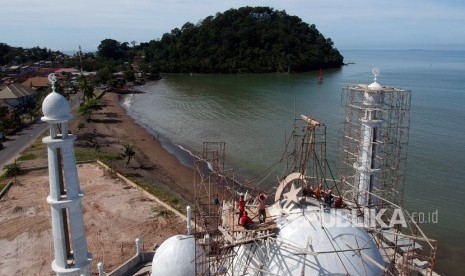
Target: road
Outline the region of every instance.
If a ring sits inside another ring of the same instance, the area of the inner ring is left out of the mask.
[[[8,140],[3,142],[4,148],[0,150],[0,168],[2,172],[5,165],[12,163],[17,158],[22,151],[31,145],[43,132],[47,130],[47,123],[43,122],[39,119],[37,122],[27,127],[20,130],[13,135],[7,136]]]
[[[43,122],[39,119],[35,123],[27,127],[20,130],[13,135],[7,136],[8,140],[3,142],[3,149],[0,150],[0,174],[2,174],[4,166],[13,162],[18,158],[21,152],[32,144],[48,127],[47,123]],[[70,103],[70,107],[73,109],[77,108],[79,101],[79,96],[76,94],[71,97]]]

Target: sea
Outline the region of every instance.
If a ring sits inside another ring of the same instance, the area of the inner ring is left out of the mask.
[[[422,214],[423,218],[420,224],[427,236],[439,241],[435,269],[446,275],[465,275],[463,252],[465,248],[465,181],[465,51],[416,50],[353,50],[341,51],[347,64],[338,69],[323,70],[323,83],[318,83],[318,72],[279,74],[245,74],[233,75],[211,74],[164,74],[162,80],[148,83],[138,88],[146,93],[130,95],[124,99],[123,105],[134,119],[161,141],[163,146],[178,157],[183,164],[192,166],[192,153],[202,150],[203,142],[226,142],[226,167],[234,169],[239,178],[259,181],[262,188],[271,190],[278,174],[270,174],[270,169],[280,160],[295,117],[305,114],[326,125],[328,159],[333,166],[338,155],[337,145],[341,123],[341,93],[343,87],[356,84],[369,84],[373,82],[372,68],[377,67],[381,70],[376,80],[383,85],[412,90],[406,186],[404,197],[404,207],[410,212]]]

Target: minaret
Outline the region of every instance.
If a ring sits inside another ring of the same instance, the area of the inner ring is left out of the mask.
[[[360,118],[361,128],[361,137],[359,153],[359,157],[356,169],[359,174],[359,178],[357,200],[360,205],[365,206],[372,204],[376,204],[377,198],[371,198],[370,194],[374,188],[379,188],[379,174],[381,166],[380,161],[381,138],[382,116],[382,109],[384,94],[383,87],[377,81],[377,76],[379,73],[379,69],[375,68],[371,71],[374,75],[374,82],[365,89],[363,101],[361,107],[362,117]]]
[[[49,74],[49,80],[52,85],[52,92],[43,100],[42,109],[44,115],[41,119],[49,124],[50,128],[50,136],[43,138],[43,143],[47,144],[48,156],[49,178],[50,195],[47,197],[47,201],[51,206],[51,216],[55,258],[52,264],[52,269],[59,275],[88,275],[89,266],[91,262],[91,254],[88,252],[83,220],[81,201],[83,194],[80,189],[73,146],[75,136],[68,133],[68,127],[67,122],[72,118],[68,101],[60,94],[55,91],[55,85],[56,79],[54,74]]]
[[[410,107],[411,91],[379,84],[377,78],[380,72],[378,68],[374,68],[372,72],[374,76],[374,82],[368,85],[362,84],[344,87],[341,97],[343,119],[340,148],[341,155],[338,161],[338,174],[341,178],[343,196],[348,199],[353,200],[361,207],[380,208],[386,203],[401,204],[403,199],[406,163],[408,150],[410,122]]]

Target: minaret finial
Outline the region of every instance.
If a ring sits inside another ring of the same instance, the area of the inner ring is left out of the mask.
[[[377,77],[380,73],[380,69],[378,67],[374,67],[372,70],[372,74],[374,75],[374,83],[378,82],[377,81]]]
[[[52,86],[52,92],[56,92],[55,89],[55,84],[57,80],[56,79],[56,75],[53,73],[51,73],[48,75],[48,79]]]

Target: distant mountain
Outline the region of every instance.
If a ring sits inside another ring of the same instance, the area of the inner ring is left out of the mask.
[[[195,25],[189,22],[185,23],[180,29],[176,28],[163,35],[161,39],[139,44],[138,49],[144,52],[144,61],[160,72],[196,72],[200,73],[285,72],[289,70],[300,72],[323,68],[340,67],[343,63],[343,57],[333,45],[332,40],[323,36],[316,28],[314,24],[310,25],[304,22],[298,16],[290,16],[284,11],[277,11],[268,7],[245,7],[237,9],[231,9],[213,16],[208,16],[199,23]]]

